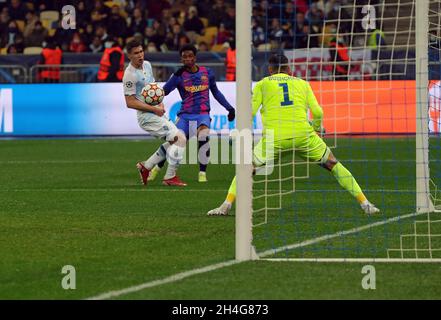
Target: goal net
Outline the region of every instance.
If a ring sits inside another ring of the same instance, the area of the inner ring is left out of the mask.
[[[393,0],[273,1],[255,0],[253,10],[252,40],[256,51],[254,60],[259,66],[253,80],[257,81],[268,75],[268,59],[272,52],[283,53],[288,59],[288,64],[293,75],[309,82],[323,111],[324,141],[338,160],[353,176],[369,201],[382,211],[376,214],[365,214],[356,198],[339,184],[335,174],[321,167],[319,162],[300,157],[301,151],[296,147],[275,150],[278,158],[271,167],[257,173],[252,179],[252,236],[248,248],[257,255],[253,258],[337,261],[441,261],[441,194],[438,189],[441,185],[441,122],[440,113],[441,105],[440,44],[441,0]]]

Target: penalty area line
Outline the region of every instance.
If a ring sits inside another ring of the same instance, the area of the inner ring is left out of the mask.
[[[105,293],[86,299],[87,300],[101,300],[108,299],[139,291],[145,289],[161,285],[178,281],[194,275],[200,274],[212,271],[229,266],[240,263],[242,261],[230,260],[228,261],[196,269],[191,270],[173,275],[162,279],[149,282],[119,290],[112,291]]]
[[[175,274],[165,278],[148,282],[119,290],[110,291],[85,299],[88,300],[101,300],[114,298],[131,293],[137,292],[145,289],[179,281],[192,276],[212,271],[244,262],[245,261],[232,260],[227,261]],[[311,239],[290,245],[258,253],[259,258],[263,258],[285,250],[300,248],[345,235],[353,234],[370,228],[379,226],[427,213],[412,213],[406,215],[398,216],[362,226]]]

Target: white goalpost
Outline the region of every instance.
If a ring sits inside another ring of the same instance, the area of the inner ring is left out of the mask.
[[[439,57],[441,50],[441,0],[387,0],[373,1],[343,0],[335,12],[327,13],[322,23],[313,25],[311,7],[321,8],[310,0],[306,13],[288,8],[282,0],[279,6],[266,7],[258,1],[254,2],[264,17],[265,43],[261,47],[272,48],[272,52],[284,53],[288,58],[293,75],[309,81],[324,112],[325,135],[324,140],[336,156],[352,173],[369,199],[380,208],[381,214],[369,216],[361,212],[357,203],[340,187],[331,174],[313,163],[295,157],[295,150],[279,158],[271,175],[260,177],[253,176],[252,155],[251,143],[246,143],[253,139],[251,103],[252,81],[258,81],[267,76],[266,67],[270,51],[253,50],[251,23],[253,0],[236,0],[236,35],[237,59],[236,84],[237,130],[234,134],[236,155],[241,159],[236,164],[237,189],[236,216],[236,260],[264,259],[270,261],[360,262],[441,262],[441,201],[437,187],[441,185],[441,64]],[[306,47],[299,48],[296,24],[303,16],[309,19]],[[339,41],[345,43],[350,61],[341,61],[336,53]],[[386,43],[372,46],[372,35],[377,28],[385,35]],[[261,71],[252,78],[252,63]],[[342,74],[338,66],[345,66],[347,74]],[[336,48],[331,49],[332,40],[337,43]],[[253,61],[252,54],[258,56],[258,61]],[[431,55],[438,52],[438,61]]]
[[[429,159],[428,155],[429,151],[428,118],[427,109],[428,101],[427,84],[429,83],[428,74],[428,52],[429,0],[420,0],[416,8],[415,40],[416,40],[415,46],[416,56],[415,54],[416,70],[416,95],[417,99],[416,110],[416,179],[416,213],[422,213],[433,212],[435,209],[430,198],[429,179],[430,181]]]
[[[253,258],[252,242],[252,164],[240,160],[242,154],[251,154],[252,151],[249,143],[241,143],[241,139],[252,139],[251,130],[252,119],[251,104],[251,65],[252,61],[251,48],[251,16],[252,10],[251,1],[246,1],[236,0],[236,32],[237,54],[236,89],[237,129],[240,134],[235,138],[236,146],[236,154],[239,155],[239,160],[236,165],[237,189],[236,218],[236,260],[249,260]]]

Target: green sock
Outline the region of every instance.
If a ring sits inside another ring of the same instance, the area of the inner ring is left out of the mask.
[[[340,185],[346,190],[355,198],[359,201],[363,198],[365,198],[361,189],[357,182],[352,175],[349,170],[347,170],[339,161],[333,168],[331,171],[334,176],[337,180]]]

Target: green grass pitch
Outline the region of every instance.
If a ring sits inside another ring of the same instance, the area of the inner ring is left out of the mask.
[[[162,186],[158,180],[145,187],[140,184],[135,164],[152,153],[160,144],[159,140],[109,139],[66,140],[0,140],[0,299],[82,299],[166,278],[179,273],[233,260],[235,248],[235,215],[224,217],[207,217],[206,212],[222,203],[234,172],[234,165],[209,165],[207,184],[197,183],[197,165],[183,165],[179,171],[181,178],[190,185],[182,189]],[[297,164],[294,175],[308,178],[267,183],[268,192],[297,190],[282,197],[282,209],[255,214],[254,223],[267,222],[254,229],[254,243],[259,252],[338,233],[415,212],[415,155],[414,138],[397,138],[339,138],[334,153],[354,175],[368,196],[384,212],[378,217],[365,217],[351,197],[343,191],[329,173],[316,165]],[[438,299],[441,295],[441,264],[372,263],[376,269],[376,290],[364,290],[361,285],[363,263],[315,263],[253,261],[237,264],[116,297],[121,299]],[[424,215],[400,220],[278,252],[275,257],[351,258],[362,257],[386,257],[388,249],[400,246],[400,235],[412,233],[414,220],[428,219]],[[61,285],[64,275],[61,271],[64,265],[73,265],[76,271],[76,290],[64,290]],[[434,139],[431,168],[435,182],[441,185],[436,173],[439,159],[439,139]],[[276,171],[272,177],[288,177],[293,174],[292,168],[288,166],[280,172]],[[403,237],[404,248],[414,248],[416,239]],[[277,205],[279,197],[270,197],[265,205]],[[441,248],[440,238],[433,238],[432,248]],[[418,247],[427,248],[426,238],[418,239]],[[435,223],[430,232],[441,234],[440,226]],[[263,193],[262,184],[257,184],[255,195]],[[254,206],[260,209],[265,203],[256,199]],[[405,257],[415,257],[415,251],[405,251]],[[431,220],[441,219],[433,213]]]

